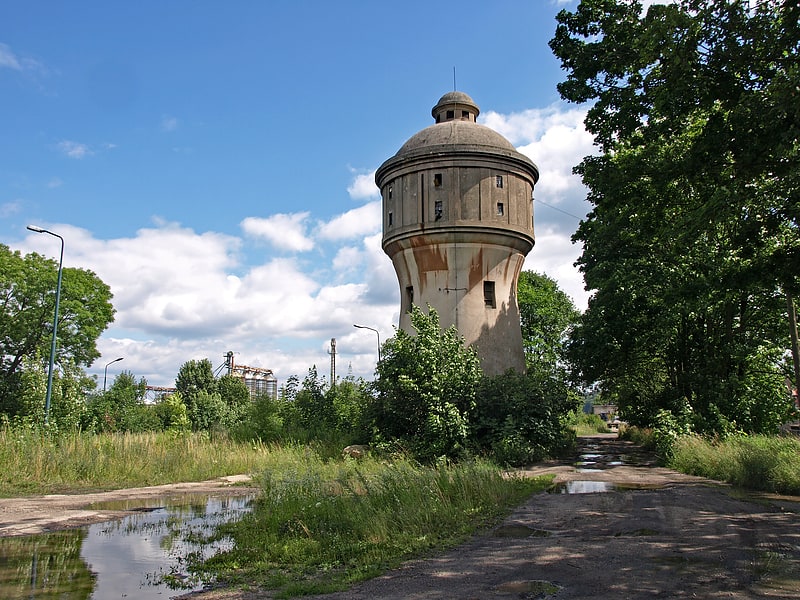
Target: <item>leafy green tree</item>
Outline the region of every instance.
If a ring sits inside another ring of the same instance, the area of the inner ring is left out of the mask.
[[[377,369],[376,394],[374,422],[380,440],[398,445],[420,460],[429,461],[442,457],[456,457],[465,452],[469,434],[469,414],[474,408],[476,390],[482,374],[475,350],[466,347],[456,328],[441,329],[437,312],[430,307],[427,316],[419,307],[414,306],[409,317],[417,335],[400,330],[382,346],[382,358]]]
[[[191,429],[191,423],[188,416],[188,412],[179,392],[177,392],[163,396],[157,400],[153,406],[153,410],[160,423],[160,429],[168,431],[186,431]]]
[[[147,382],[143,377],[137,381],[132,372],[123,370],[115,378],[108,390],[90,398],[83,422],[84,428],[100,432],[137,432],[151,430],[160,428],[156,417],[145,403],[145,397]]]
[[[572,337],[570,354],[585,382],[601,381],[606,393],[617,398],[625,418],[646,425],[687,417],[699,431],[771,430],[777,414],[787,415],[787,402],[771,392],[757,399],[751,395],[776,388],[783,375],[775,367],[788,347],[784,293],[796,293],[800,283],[796,265],[800,263],[800,109],[798,103],[800,31],[797,2],[774,0],[752,3],[736,0],[688,0],[650,7],[644,16],[639,1],[583,0],[574,12],[561,11],[551,46],[568,75],[558,88],[563,98],[575,102],[592,102],[585,123],[603,154],[585,159],[578,168],[595,207],[574,236],[585,245],[579,264],[593,297]],[[768,403],[768,410],[748,410],[756,403]]]
[[[564,365],[567,338],[572,328],[576,323],[580,314],[569,297],[558,286],[557,282],[546,275],[530,271],[522,271],[518,279],[517,299],[520,312],[523,342],[528,368],[553,370],[557,365]]]
[[[217,431],[226,429],[229,423],[230,414],[230,410],[228,406],[222,399],[218,392],[209,392],[204,390],[194,393],[192,405],[188,409],[188,415],[193,427],[195,431]]]
[[[221,398],[228,408],[228,412],[227,427],[234,426],[244,419],[248,413],[249,407],[252,402],[249,389],[242,378],[231,375],[224,375],[217,380],[217,389]]]
[[[316,367],[312,366],[296,392],[292,386],[292,398],[284,407],[284,421],[286,428],[286,433],[290,439],[306,442],[313,439],[328,438],[335,432],[337,420],[333,400],[333,394],[327,394],[325,380],[319,377]]]
[[[18,414],[18,396],[22,391],[20,369],[25,361],[37,360],[47,362],[49,358],[58,268],[58,262],[32,252],[24,256],[0,243],[0,412],[13,416]],[[97,339],[113,320],[114,310],[111,301],[112,295],[108,286],[91,271],[74,268],[63,268],[55,363],[63,369],[70,363],[79,368],[84,365],[90,365],[99,355],[96,345]]]
[[[500,464],[520,466],[558,455],[574,444],[566,426],[569,416],[580,405],[580,397],[570,388],[565,379],[539,369],[520,374],[513,371],[494,377],[485,377],[481,380],[474,409],[470,415],[471,429],[470,435],[472,448],[476,453],[490,456]]]
[[[181,366],[176,378],[176,387],[187,408],[194,429],[198,430],[207,429],[204,425],[217,420],[220,412],[214,407],[214,415],[203,415],[201,410],[197,409],[198,398],[201,392],[206,394],[201,401],[204,406],[211,408],[208,397],[217,393],[218,389],[218,383],[214,375],[212,364],[209,359],[189,360]]]

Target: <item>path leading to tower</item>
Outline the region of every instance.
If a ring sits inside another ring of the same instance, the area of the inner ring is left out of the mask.
[[[539,464],[528,474],[555,473],[558,490],[534,495],[497,527],[450,551],[414,561],[373,580],[362,583],[345,592],[312,597],[316,600],[544,598],[565,599],[703,598],[707,599],[800,598],[800,498],[743,494],[723,485],[656,467],[652,457],[632,445],[609,436],[581,438],[580,454],[574,461]],[[191,600],[258,600],[271,597],[268,593],[217,590],[193,595]]]

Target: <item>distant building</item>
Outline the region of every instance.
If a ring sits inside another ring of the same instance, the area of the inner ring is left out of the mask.
[[[234,364],[234,353],[230,351],[225,355],[226,361],[225,365],[228,374],[242,379],[249,390],[251,398],[267,393],[271,398],[276,399],[278,391],[277,379],[274,375],[272,370],[268,369]]]
[[[510,368],[525,372],[525,361],[516,292],[518,279],[525,257],[534,246],[533,209],[533,189],[540,175],[537,166],[497,132],[476,122],[480,109],[467,94],[455,91],[444,95],[432,110],[435,123],[412,136],[395,155],[383,163],[376,172],[375,180],[381,192],[383,211],[383,249],[392,260],[398,279],[401,295],[400,328],[413,334],[408,312],[414,304],[426,309],[428,304],[437,311],[443,329],[455,325],[467,344],[476,349],[484,372],[489,375],[500,374]]]

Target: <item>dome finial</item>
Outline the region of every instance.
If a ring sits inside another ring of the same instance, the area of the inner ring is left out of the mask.
[[[464,92],[453,91],[447,93],[440,98],[436,106],[432,109],[431,113],[437,123],[456,120],[461,120],[475,122],[480,112],[479,108],[472,98]]]

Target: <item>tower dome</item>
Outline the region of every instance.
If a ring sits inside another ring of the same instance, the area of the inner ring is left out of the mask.
[[[400,328],[409,331],[411,324],[408,315],[412,305],[435,307],[443,327],[455,325],[468,344],[476,348],[485,374],[499,374],[510,368],[524,372],[525,366],[515,285],[526,255],[534,246],[532,194],[540,173],[535,164],[500,134],[476,122],[480,109],[468,94],[455,91],[444,94],[430,112],[436,122],[410,137],[396,154],[383,163],[376,172],[375,180],[381,191],[383,207],[383,249],[392,259],[401,289]]]

